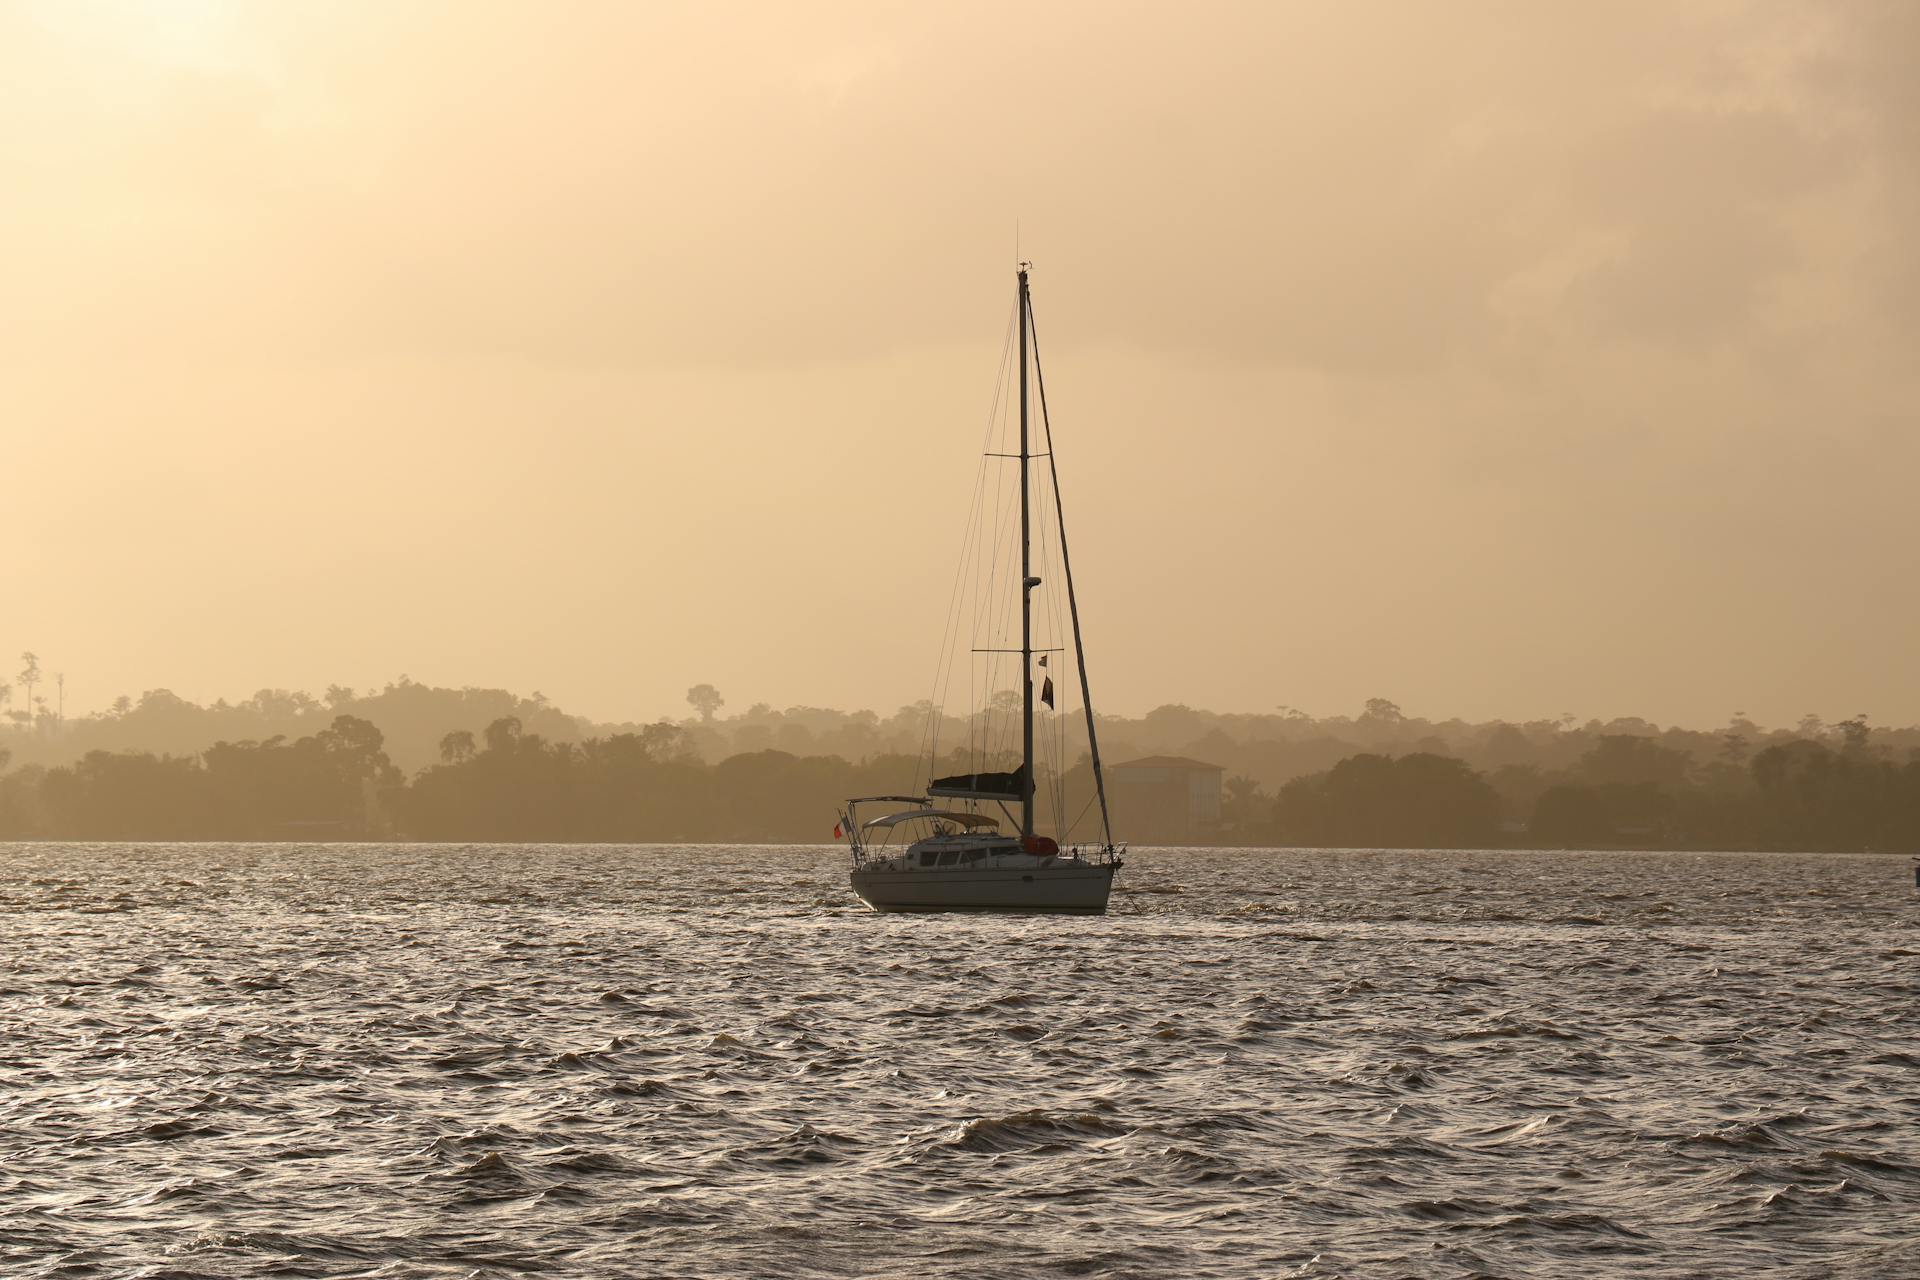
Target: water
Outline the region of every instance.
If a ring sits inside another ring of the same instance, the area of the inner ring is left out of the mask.
[[[37,1276],[1573,1276],[1920,1275],[1920,916],[1906,859],[1714,855],[1210,851],[1136,853],[1106,918],[882,917],[856,907],[838,853],[812,848],[0,846],[0,1275]]]

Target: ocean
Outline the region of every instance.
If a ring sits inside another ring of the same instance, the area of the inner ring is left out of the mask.
[[[1713,854],[1235,850],[1136,850],[1104,918],[872,915],[847,890],[844,851],[815,847],[228,845],[0,845],[0,1273],[10,1277],[989,1277],[1920,1276],[1920,906],[1908,858]]]

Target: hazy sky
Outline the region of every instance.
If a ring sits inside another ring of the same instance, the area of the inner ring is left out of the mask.
[[[1735,712],[1920,721],[1920,438],[1920,4],[1803,3],[792,4],[0,2],[0,654],[31,648],[68,677],[70,714],[160,685],[195,699],[395,678],[516,687],[604,719],[686,714],[685,687],[711,680],[730,701],[892,708],[927,695],[1013,283],[1016,226],[1033,278],[1099,702],[1133,713],[1170,700],[1228,710],[1348,711],[1375,694],[1429,716],[1635,715],[1706,725]]]

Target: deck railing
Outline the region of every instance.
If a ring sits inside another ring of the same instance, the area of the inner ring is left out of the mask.
[[[1062,849],[1059,856],[1074,858],[1096,865],[1104,865],[1121,862],[1129,846],[1123,842],[1105,845],[1093,844],[1074,844]],[[904,848],[884,846],[871,851],[862,843],[855,843],[850,846],[852,865],[856,868],[863,866],[870,860],[886,860],[905,852]]]

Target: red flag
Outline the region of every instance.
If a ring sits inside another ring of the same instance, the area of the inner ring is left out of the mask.
[[[833,831],[834,838],[843,838],[842,824],[837,821]]]

